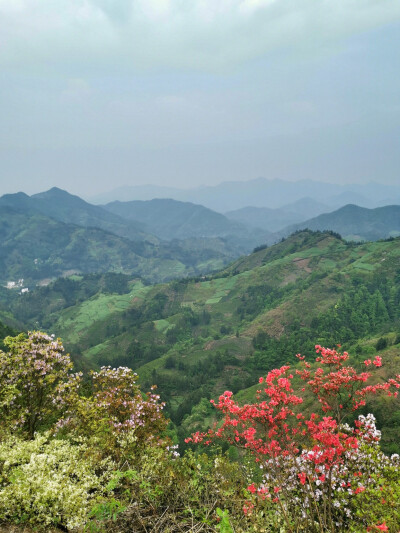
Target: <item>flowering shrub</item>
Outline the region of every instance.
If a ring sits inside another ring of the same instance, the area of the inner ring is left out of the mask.
[[[91,390],[87,396],[88,382],[83,386],[83,373],[71,374],[72,365],[59,340],[40,332],[30,332],[27,337],[23,334],[5,341],[10,352],[0,352],[0,427],[3,431],[3,442],[0,446],[0,520],[21,521],[47,525],[59,523],[69,529],[81,527],[88,521],[94,500],[105,492],[104,487],[111,474],[111,469],[137,463],[137,459],[152,449],[159,449],[164,459],[178,455],[170,441],[162,436],[167,423],[162,411],[164,405],[153,389],[143,396],[137,383],[137,375],[127,368],[104,367],[98,372],[90,372]],[[106,498],[103,502],[107,509],[111,503]],[[46,427],[49,432],[40,434]]]
[[[316,345],[316,351],[319,355],[315,361],[321,365],[312,371],[311,366],[301,354],[297,355],[303,366],[303,371],[296,371],[316,396],[324,412],[332,412],[339,424],[350,410],[354,411],[365,405],[367,397],[379,393],[385,393],[389,396],[397,397],[400,380],[398,376],[383,383],[376,383],[372,385],[364,385],[372,376],[371,370],[358,373],[352,366],[344,365],[350,360],[347,352],[340,353],[334,349],[329,349]],[[373,361],[369,359],[364,361],[366,368],[376,369],[382,366],[382,359],[379,355]]]
[[[100,463],[90,460],[87,444],[73,445],[66,441],[50,438],[50,433],[40,435],[36,435],[35,439],[26,441],[16,437],[10,437],[0,444],[0,519],[34,524],[51,525],[59,524],[70,530],[82,527],[87,521],[92,504],[102,491],[113,466],[109,459]]]
[[[304,398],[295,393],[292,385],[294,377],[288,365],[274,370],[258,381],[264,386],[259,390],[256,403],[240,406],[233,400],[232,393],[228,391],[220,396],[218,404],[213,403],[224,415],[222,425],[203,433],[194,433],[186,442],[210,444],[216,440],[222,439],[253,454],[263,473],[261,483],[251,483],[247,489],[249,498],[244,507],[244,512],[250,516],[255,505],[251,498],[278,505],[283,516],[288,531],[327,531],[348,530],[352,520],[358,520],[357,527],[374,527],[384,522],[378,522],[382,509],[367,523],[355,513],[354,499],[364,498],[363,493],[373,494],[379,487],[384,487],[389,472],[394,475],[397,464],[395,460],[385,459],[381,451],[369,452],[379,441],[379,434],[376,430],[373,417],[359,418],[354,429],[341,423],[346,413],[365,404],[365,399],[368,395],[380,393],[395,394],[400,386],[399,377],[373,385],[367,384],[372,372],[359,372],[347,365],[348,354],[316,346],[320,366],[313,370],[303,357],[299,357],[305,367],[297,372],[299,376],[316,396],[324,412],[332,412],[337,418],[315,414],[307,417],[299,410]],[[379,368],[383,362],[378,356],[373,362],[365,361],[366,367]],[[398,508],[390,510],[391,522],[396,524]]]
[[[23,334],[13,337],[8,337],[3,341],[10,351],[6,352],[0,351],[0,382],[2,386],[0,396],[0,406],[2,413],[2,427],[23,431],[32,439],[36,430],[43,424],[55,417],[53,400],[57,392],[58,386],[67,380],[72,364],[68,354],[64,354],[64,348],[59,340],[38,331],[28,332],[28,337]]]
[[[56,429],[76,436],[83,435],[95,441],[98,448],[107,454],[112,454],[117,459],[125,458],[143,446],[166,446],[170,442],[161,436],[166,427],[167,423],[162,411],[164,406],[153,387],[147,395],[143,396],[137,383],[137,375],[130,368],[122,367],[114,369],[110,367],[102,367],[99,372],[91,372],[92,386],[92,393],[88,398],[80,394],[81,378],[78,374],[74,376],[60,388],[60,395],[54,400],[60,409],[64,408],[64,416],[57,422]]]

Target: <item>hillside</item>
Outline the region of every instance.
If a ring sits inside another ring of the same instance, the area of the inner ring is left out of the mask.
[[[223,215],[205,207],[189,202],[182,202],[170,199],[154,199],[149,201],[113,202],[103,206],[106,210],[128,220],[137,221],[148,231],[165,240],[180,239],[186,239],[196,237],[234,237],[238,240],[247,240],[250,247],[265,241],[267,234],[259,231],[257,235],[250,231],[242,224],[230,220]]]
[[[71,275],[75,273],[110,272],[120,272],[142,277],[152,282],[201,273],[220,268],[235,256],[231,250],[227,250],[213,242],[186,243],[175,242],[170,245],[156,245],[143,241],[132,241],[96,227],[84,227],[61,222],[32,210],[24,211],[5,206],[0,206],[0,282],[3,284],[23,278],[25,285],[31,288],[37,283],[48,283],[52,278]]]
[[[295,353],[312,353],[315,343],[333,346],[338,343],[351,350],[361,359],[376,353],[376,344],[381,337],[386,344],[391,366],[400,371],[400,313],[400,240],[361,244],[347,243],[334,234],[305,231],[294,235],[280,243],[242,258],[218,274],[204,279],[174,281],[165,285],[145,286],[138,280],[131,279],[118,293],[101,290],[92,292],[92,296],[73,305],[48,308],[51,312],[41,317],[32,313],[29,320],[62,337],[77,362],[84,366],[95,367],[108,364],[130,366],[138,372],[144,387],[156,382],[168,406],[168,412],[182,435],[205,422],[210,412],[207,398],[216,397],[226,388],[236,393],[253,385],[260,374],[287,362],[295,362]],[[399,404],[395,412],[389,413],[375,408],[381,423],[388,426],[400,410]],[[389,432],[385,446],[390,447],[397,437]],[[46,298],[57,299],[50,285]],[[84,280],[70,280],[78,288]]]
[[[0,197],[0,206],[8,206],[20,211],[37,212],[61,222],[78,225],[84,227],[96,227],[134,241],[141,241],[145,240],[153,243],[157,243],[157,239],[152,235],[144,233],[139,224],[128,222],[114,214],[107,211],[99,206],[91,205],[80,198],[56,187],[47,191],[30,196],[24,193],[8,194]]]
[[[320,215],[284,229],[280,234],[287,235],[295,231],[307,228],[316,231],[330,230],[338,233],[348,240],[369,240],[371,241],[393,237],[400,235],[400,205],[389,205],[373,209],[369,209],[355,205],[349,204],[333,212]]]
[[[251,231],[215,212],[194,204],[170,201],[153,201],[135,206],[133,217],[131,205],[121,203],[113,207],[117,211],[121,211],[121,216],[99,206],[91,205],[80,198],[56,188],[30,197],[23,193],[3,195],[0,199],[0,225],[2,232],[0,239],[0,284],[23,278],[30,288],[33,282],[48,283],[50,279],[72,273],[119,272],[140,276],[152,282],[158,282],[179,277],[198,275],[217,270],[256,246],[265,242],[271,236],[265,231]],[[136,213],[142,221],[133,220]]]
[[[273,232],[281,230],[287,226],[307,220],[309,213],[319,214],[330,211],[328,206],[316,201],[311,198],[301,198],[295,202],[276,209],[265,207],[253,207],[249,206],[241,209],[230,211],[225,213],[226,217],[233,220],[254,228],[259,228]]]

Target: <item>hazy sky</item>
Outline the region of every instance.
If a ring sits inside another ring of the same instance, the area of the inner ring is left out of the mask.
[[[400,183],[400,0],[0,0],[0,194],[22,190],[31,194],[55,186],[83,195],[109,190],[117,186],[150,183],[188,187],[230,180],[247,180],[260,176],[293,180],[308,178],[341,183],[371,181]]]

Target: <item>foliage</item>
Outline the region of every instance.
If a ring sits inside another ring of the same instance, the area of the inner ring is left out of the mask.
[[[60,409],[64,409],[63,417],[59,419],[56,425],[57,430],[76,437],[83,435],[91,441],[98,449],[100,454],[110,456],[120,461],[126,456],[131,456],[144,446],[167,446],[168,440],[162,436],[167,426],[167,422],[162,413],[164,404],[159,401],[160,397],[154,392],[154,388],[144,397],[141,393],[140,389],[136,382],[137,376],[132,370],[125,367],[114,368],[104,367],[98,372],[91,371],[91,393],[88,397],[81,394],[81,376],[77,375],[59,388],[60,395],[54,400]]]
[[[400,522],[400,480],[398,456],[386,457],[379,448],[380,434],[371,415],[359,417],[353,428],[343,422],[351,412],[363,406],[367,396],[379,394],[395,397],[400,386],[400,377],[380,380],[381,356],[364,360],[364,370],[357,371],[348,364],[348,353],[318,347],[317,367],[299,356],[302,367],[292,375],[287,365],[269,372],[265,378],[260,378],[257,402],[240,407],[226,391],[215,406],[226,415],[221,425],[205,433],[196,433],[188,441],[195,442],[223,440],[240,449],[240,453],[223,455],[218,448],[208,455],[187,451],[183,458],[166,435],[167,422],[163,415],[163,404],[154,390],[143,396],[137,383],[137,375],[130,369],[105,367],[85,378],[81,373],[71,375],[72,365],[59,342],[39,331],[7,339],[8,353],[2,353],[2,415],[6,415],[0,452],[0,520],[46,527],[57,526],[71,530],[126,532],[131,531],[218,531],[226,533],[255,531],[274,532],[374,531],[385,530],[396,533]],[[305,388],[315,394],[321,414],[301,412]],[[34,436],[22,423],[19,434],[11,433],[19,416],[27,420],[36,413],[38,422]],[[208,417],[205,401],[199,403],[199,416]],[[298,394],[292,389],[296,380],[305,385]],[[43,399],[30,405],[27,398],[35,398],[34,393]]]
[[[274,503],[279,507],[285,522],[287,531],[336,531],[377,525],[375,521],[385,519],[392,529],[399,525],[400,509],[396,504],[393,508],[374,506],[373,522],[366,522],[365,518],[355,511],[358,507],[348,495],[356,497],[365,491],[371,496],[380,490],[397,496],[399,477],[396,473],[398,457],[389,460],[378,450],[373,454],[368,450],[379,441],[380,433],[376,431],[374,418],[370,414],[367,418],[360,416],[353,429],[340,423],[346,414],[364,405],[366,396],[382,393],[395,396],[400,385],[400,375],[383,383],[368,384],[372,372],[358,372],[347,364],[349,354],[316,346],[318,367],[312,371],[311,365],[300,356],[305,368],[296,372],[315,395],[324,412],[334,414],[336,418],[312,413],[308,418],[298,409],[304,399],[295,393],[292,384],[294,377],[288,365],[274,370],[259,381],[263,388],[258,391],[257,402],[240,406],[233,400],[231,392],[226,391],[214,406],[225,415],[221,426],[203,433],[196,432],[186,442],[210,444],[220,438],[244,450],[254,456],[263,471],[261,483],[251,483],[247,490],[269,504]],[[378,355],[373,361],[365,360],[365,367],[379,368],[383,362]],[[244,507],[245,514],[251,514],[254,504],[250,499]]]
[[[91,372],[91,384],[83,381],[81,373],[71,375],[72,364],[60,341],[40,332],[30,332],[28,336],[22,335],[5,339],[10,352],[1,352],[1,400],[0,409],[2,422],[3,442],[0,447],[0,519],[46,525],[61,525],[70,529],[83,526],[89,519],[89,513],[93,503],[103,494],[112,470],[119,465],[133,463],[154,447],[168,454],[175,453],[169,446],[169,439],[162,436],[167,424],[162,413],[163,405],[153,390],[144,397],[136,383],[137,375],[127,368],[103,368],[98,372]],[[112,508],[112,500],[104,502],[103,511]],[[51,427],[51,431],[41,434],[36,431]],[[93,517],[98,518],[99,508]]]
[[[209,532],[217,530],[228,532],[227,526],[231,520],[235,523],[235,531],[247,531],[247,521],[241,510],[243,503],[243,492],[241,487],[245,481],[244,471],[239,464],[230,462],[227,458],[218,453],[214,456],[200,455],[189,452],[183,457],[178,457],[159,448],[153,448],[144,451],[138,462],[133,469],[118,473],[109,486],[112,490],[112,497],[119,499],[127,506],[126,511],[120,515],[116,523],[109,526],[113,531],[135,531],[139,532],[154,531],[178,532],[187,531],[195,532],[200,531]],[[218,512],[218,506],[224,508],[222,519]],[[221,523],[226,528],[221,530]]]
[[[50,433],[36,435],[34,440],[25,440],[11,435],[0,443],[0,519],[19,523],[42,524],[47,526],[61,524],[69,530],[81,527],[87,523],[92,502],[103,492],[103,487],[112,467],[110,460],[99,462],[94,460],[86,443],[72,444],[66,441],[52,438]]]
[[[0,322],[0,350],[4,350],[6,347],[4,343],[4,339],[9,336],[16,335],[17,331],[14,330],[10,327]]]
[[[54,403],[56,395],[59,395],[59,387],[67,380],[69,371],[73,367],[68,354],[63,353],[64,349],[59,340],[40,332],[29,332],[28,337],[23,334],[14,337],[7,337],[4,342],[8,348],[8,352],[0,351],[0,380],[2,384],[1,395],[2,425],[26,433],[31,439],[40,425],[48,423],[54,416]]]

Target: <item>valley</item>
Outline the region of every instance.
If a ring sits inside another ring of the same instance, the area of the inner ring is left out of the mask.
[[[359,244],[347,242],[334,233],[307,231],[296,233],[279,243],[241,258],[215,274],[172,281],[166,284],[150,285],[124,274],[82,275],[61,279],[22,296],[3,288],[0,315],[10,323],[9,313],[18,327],[43,329],[62,338],[77,367],[83,369],[98,368],[105,365],[130,367],[136,371],[144,388],[157,384],[181,443],[184,436],[194,429],[202,429],[211,414],[209,400],[227,388],[245,398],[260,375],[275,367],[288,363],[293,364],[297,353],[311,354],[315,344],[330,346],[340,344],[362,360],[377,353],[376,345],[381,338],[390,359],[389,370],[400,369],[400,252],[399,239]],[[375,409],[381,415],[380,424],[391,426],[400,411],[389,413]],[[397,441],[392,429],[383,444],[397,451]]]
[[[0,533],[400,533],[400,60],[400,1],[339,2],[248,0],[0,0]]]
[[[210,531],[221,531],[216,515],[225,516],[226,531],[258,531],[257,522],[265,529],[265,511],[253,516],[243,511],[261,479],[256,461],[265,462],[264,452],[243,453],[247,446],[253,446],[252,433],[260,430],[260,442],[269,443],[262,424],[272,425],[268,413],[280,408],[275,419],[288,432],[283,415],[306,421],[301,436],[309,432],[309,446],[320,439],[319,429],[328,423],[321,394],[306,376],[321,375],[314,362],[304,367],[302,358],[313,361],[315,349],[337,359],[325,378],[328,396],[336,378],[347,393],[344,397],[339,387],[335,416],[351,424],[355,418],[348,402],[358,399],[359,423],[377,424],[380,443],[368,460],[377,454],[379,466],[394,472],[400,439],[400,400],[396,395],[400,373],[400,261],[399,206],[369,208],[347,205],[333,211],[309,198],[276,209],[248,207],[222,214],[193,203],[166,199],[118,202],[97,207],[56,188],[39,195],[7,195],[0,198],[0,371],[5,386],[0,393],[5,418],[0,427],[7,439],[0,443],[0,460],[16,453],[19,463],[32,470],[25,488],[13,473],[18,466],[3,467],[6,490],[31,491],[37,475],[45,476],[32,493],[39,494],[54,472],[31,462],[37,450],[62,472],[72,468],[72,478],[62,473],[56,488],[61,497],[65,527],[72,532],[77,522],[106,531],[137,525],[139,531],[165,529],[164,517],[181,530],[192,531],[186,510],[194,508],[201,521],[208,520]],[[1,504],[0,509],[16,509],[11,521],[25,508],[31,524],[58,523],[58,513],[48,505],[33,516],[29,496]],[[92,479],[99,484],[98,474],[109,480],[106,495],[101,488],[79,488],[82,499],[79,514],[65,510],[72,500],[68,491],[83,485],[76,477],[81,468],[93,470]],[[21,402],[22,410],[18,441],[8,429]],[[286,374],[263,391],[271,400],[259,404],[260,384]],[[204,451],[198,444],[222,437],[226,429],[226,439]],[[272,530],[276,530],[278,514],[265,503]],[[286,484],[289,469],[279,467],[274,474]],[[42,400],[54,387],[58,392],[49,405]],[[29,366],[38,384],[25,383]],[[400,485],[392,480],[385,490],[392,494]],[[340,429],[328,431],[329,439],[343,436]],[[99,453],[112,468],[98,467]],[[353,366],[341,368],[348,352]],[[301,414],[287,405],[302,402]],[[58,446],[69,450],[64,456],[54,454]],[[220,468],[231,476],[221,484]],[[304,478],[301,470],[297,490],[301,492]],[[397,523],[392,507],[385,514]],[[375,373],[363,372],[365,365],[374,367]],[[345,461],[354,461],[354,455],[346,452]],[[180,479],[173,492],[170,480]],[[230,425],[236,433],[235,441],[230,438]],[[126,457],[136,468],[127,470]],[[359,392],[363,380],[372,382]],[[323,211],[311,220],[305,215]],[[80,445],[85,452],[74,459]],[[367,401],[354,395],[368,393]],[[300,397],[286,394],[293,389]],[[43,408],[46,418],[37,418]],[[91,493],[101,502],[94,504]]]

